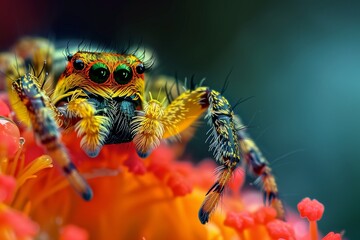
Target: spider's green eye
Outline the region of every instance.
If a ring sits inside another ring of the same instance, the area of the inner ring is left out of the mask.
[[[81,70],[83,69],[85,65],[83,61],[80,59],[76,59],[75,61],[74,59],[73,65],[76,70]]]
[[[120,84],[126,84],[131,80],[133,75],[132,71],[130,67],[124,64],[123,65],[119,65],[116,69],[114,73],[114,77],[116,82]]]
[[[98,62],[91,66],[91,67],[89,71],[89,77],[93,82],[100,83],[104,83],[108,78],[110,74],[107,65],[101,62]]]

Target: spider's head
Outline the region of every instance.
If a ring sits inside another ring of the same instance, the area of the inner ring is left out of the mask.
[[[120,98],[125,98],[130,97],[137,100],[143,93],[144,89],[144,76],[145,68],[143,62],[133,55],[127,54],[122,54],[98,52],[77,52],[76,54],[68,56],[68,63],[65,70],[61,76],[54,92],[54,98],[55,103],[69,96],[72,96],[74,91],[81,90],[86,94],[96,95],[101,98],[107,99]]]

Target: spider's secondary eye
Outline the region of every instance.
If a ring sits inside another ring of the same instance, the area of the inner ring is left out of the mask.
[[[108,78],[110,74],[110,73],[106,65],[107,64],[105,64],[101,62],[97,62],[99,63],[95,63],[90,69],[89,72],[89,76],[92,81],[98,83],[104,83]]]
[[[141,74],[145,72],[145,68],[143,64],[139,64],[136,68],[136,72],[139,74]]]
[[[81,70],[83,69],[85,65],[83,61],[80,59],[76,59],[75,61],[74,59],[73,65],[76,70]]]
[[[133,75],[132,71],[130,67],[124,64],[123,65],[119,65],[116,69],[114,73],[114,77],[116,82],[120,84],[126,84],[131,80]]]
[[[71,61],[72,57],[74,56],[70,54],[68,55],[67,56],[67,60],[70,61]]]

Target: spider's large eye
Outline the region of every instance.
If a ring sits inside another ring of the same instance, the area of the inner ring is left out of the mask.
[[[142,63],[140,64],[136,67],[136,72],[139,74],[141,74],[145,72],[145,68],[143,64]]]
[[[114,77],[116,82],[120,84],[126,84],[131,80],[133,75],[132,71],[130,67],[124,64],[123,65],[119,65],[116,69],[114,73]]]
[[[106,65],[107,64],[105,64],[101,62],[100,62],[93,64],[89,71],[89,76],[92,81],[98,83],[104,83],[108,78],[110,74],[110,73]]]
[[[79,59],[75,59],[77,60],[74,60],[73,65],[76,70],[81,70],[83,69],[85,65],[83,61],[84,60]]]

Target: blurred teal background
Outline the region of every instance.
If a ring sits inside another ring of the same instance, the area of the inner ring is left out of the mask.
[[[31,3],[3,2],[0,12],[0,49],[7,49],[18,37],[31,34],[58,39],[81,39],[113,45],[126,46],[128,42],[152,48],[156,55],[156,67],[152,72],[172,75],[177,74],[180,79],[194,75],[200,80],[203,76],[207,78],[206,84],[220,90],[231,69],[230,84],[225,94],[234,104],[239,98],[254,97],[238,106],[236,111],[250,127],[249,131],[270,161],[277,178],[281,195],[285,202],[293,207],[304,197],[316,198],[325,205],[325,213],[319,227],[324,232],[345,230],[345,236],[349,239],[360,239],[359,226],[360,208],[358,204],[360,196],[360,45],[360,1],[263,1],[257,0],[221,1],[145,1],[65,1],[51,2],[43,0],[36,0]],[[189,148],[196,158],[210,157],[204,137],[199,133]]]

